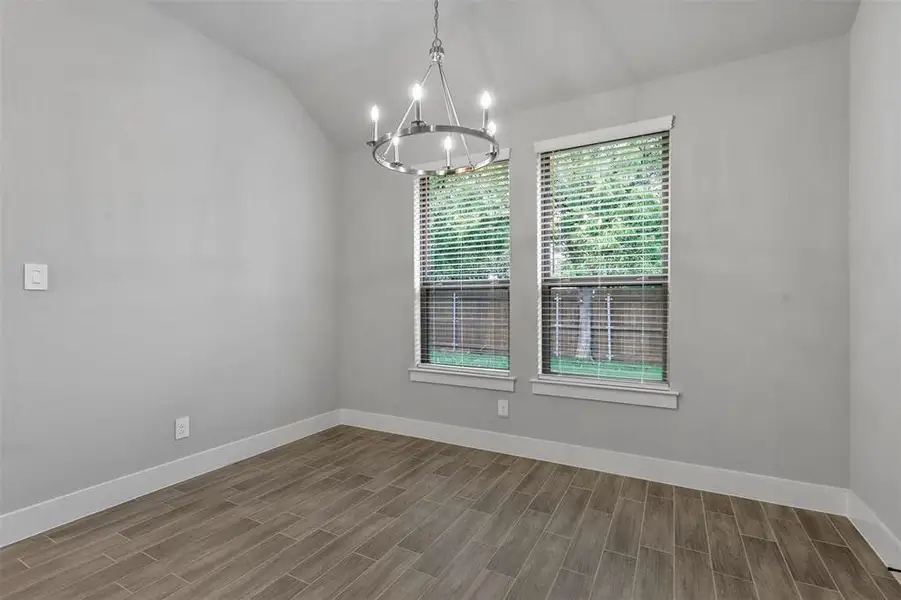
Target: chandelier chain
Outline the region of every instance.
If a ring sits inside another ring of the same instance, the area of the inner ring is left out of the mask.
[[[437,49],[442,46],[442,42],[439,36],[439,0],[435,0],[434,5],[434,25],[433,29],[434,35],[434,39],[432,45],[432,50]]]

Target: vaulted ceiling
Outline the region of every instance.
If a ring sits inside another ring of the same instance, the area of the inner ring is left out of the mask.
[[[491,89],[502,112],[547,104],[839,35],[849,30],[857,10],[857,0],[444,0],[441,4],[441,36],[445,44],[448,77],[462,118],[476,118],[478,97],[482,89]],[[156,0],[161,9],[281,77],[340,148],[363,142],[368,134],[368,109],[373,102],[381,105],[387,123],[400,118],[410,86],[428,67],[428,49],[432,39],[432,0]],[[436,104],[425,103],[426,112],[440,109]]]

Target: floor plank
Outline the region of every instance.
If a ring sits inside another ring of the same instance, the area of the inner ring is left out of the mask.
[[[735,518],[724,514],[710,512],[706,516],[713,570],[737,578],[751,580],[747,559]]]
[[[644,517],[641,535],[641,545],[650,548],[672,554],[674,543],[674,499],[649,495],[645,504]]]
[[[418,553],[423,553],[455,522],[465,513],[470,504],[468,500],[455,498],[435,511],[413,531],[400,541],[399,546]]]
[[[845,545],[846,543],[834,526],[829,517],[825,514],[807,510],[797,509],[795,511],[802,525],[812,540],[825,542],[838,545]]]
[[[505,598],[513,580],[507,576],[485,569],[479,575],[462,598],[462,600],[501,600]]]
[[[537,495],[540,490],[556,468],[555,464],[541,461],[537,463],[529,472],[515,489],[515,491],[532,496]]]
[[[703,504],[701,497],[695,498],[676,493],[674,501],[674,541],[677,546],[705,553],[709,551]]]
[[[297,595],[302,590],[306,587],[306,584],[297,580],[289,575],[284,575],[257,593],[250,597],[250,600],[289,600]]]
[[[860,563],[848,548],[819,541],[813,542],[838,587],[839,591],[845,596],[846,600],[883,600],[883,595]]]
[[[799,582],[796,583],[802,600],[844,600],[842,596],[838,591],[822,588]]]
[[[216,599],[236,599],[243,598],[259,591],[290,572],[295,566],[305,560],[335,539],[333,535],[317,529],[308,536],[280,553],[273,559],[235,581],[232,585],[218,594]]]
[[[736,497],[732,497],[731,499],[737,523],[740,531],[742,535],[754,537],[774,541],[775,539],[761,505],[757,501]]]
[[[784,555],[793,578],[797,581],[823,588],[835,589],[835,586],[823,563],[810,540],[801,525],[796,521],[791,521],[774,519],[771,524],[778,544]]]
[[[601,557],[612,518],[609,513],[590,509],[586,509],[581,522],[571,545],[564,560],[563,567],[574,572],[590,577],[595,573]]]
[[[545,600],[556,578],[560,566],[569,545],[568,539],[545,532],[539,540],[509,592],[506,600]]]
[[[636,501],[643,502],[647,495],[648,486],[649,482],[645,480],[630,477],[626,477],[620,489],[620,496],[624,498]]]
[[[516,577],[532,549],[537,542],[550,518],[549,514],[536,511],[528,510],[521,518],[514,527],[503,544],[492,559],[487,568],[510,577]]]
[[[534,465],[534,461],[527,459],[518,459],[510,465],[508,469],[478,500],[472,507],[473,509],[488,513],[494,513],[497,509],[519,484],[531,469]]]
[[[130,597],[135,600],[161,600],[170,596],[187,584],[184,580],[172,574],[170,574],[142,588]]]
[[[378,560],[388,553],[399,543],[410,534],[431,515],[442,506],[424,500],[417,503],[401,514],[390,524],[359,547],[356,552],[374,560]]]
[[[426,574],[410,569],[406,569],[401,575],[379,598],[383,600],[419,600],[430,588],[434,583],[435,579]]]
[[[384,527],[393,521],[391,517],[378,513],[374,513],[343,535],[335,539],[314,555],[300,563],[289,574],[306,583],[313,583],[319,577],[339,562],[350,552],[358,547]]]
[[[714,581],[717,600],[757,600],[757,596],[754,585],[751,581],[735,578],[718,572],[714,572]]]
[[[353,552],[302,591],[294,600],[327,600],[333,598],[345,589],[376,562]]]
[[[799,595],[796,589],[789,570],[776,543],[754,537],[744,536],[743,539],[748,558],[752,577],[760,600],[797,600]]]
[[[719,513],[727,515],[734,516],[734,513],[730,497],[725,495],[705,491],[701,493],[705,511]]]
[[[412,562],[418,558],[417,554],[399,547],[395,547],[387,553],[368,570],[348,586],[341,594],[337,596],[337,600],[375,600],[403,573]]]
[[[640,539],[644,507],[643,503],[630,500],[621,497],[617,504],[613,517],[605,548],[608,550],[632,557],[637,557]]]
[[[891,574],[883,562],[869,545],[850,520],[845,517],[830,515],[830,519],[845,542],[866,570],[875,578],[890,578]]]
[[[547,481],[530,506],[531,510],[552,514],[566,491],[574,476],[574,471],[570,468],[558,467]]]
[[[612,514],[615,509],[624,479],[622,476],[605,473],[601,473],[592,494],[589,504],[589,508],[599,511],[607,512]]]
[[[675,600],[705,600],[714,598],[714,589],[713,574],[709,555],[680,547],[675,548]]]
[[[442,575],[425,595],[423,600],[456,600],[464,597],[475,581],[485,569],[495,552],[496,548],[472,541],[454,559]]]
[[[672,554],[662,552],[642,546],[638,559],[635,578],[634,600],[672,600],[674,591],[674,558]]]
[[[483,526],[476,536],[476,540],[488,545],[499,546],[532,501],[532,497],[515,491]]]
[[[889,578],[875,577],[874,580],[879,588],[886,597],[887,600],[901,600],[901,583],[894,578]]]
[[[550,600],[588,600],[591,592],[591,578],[565,569],[560,569],[553,586],[547,597]]]
[[[467,544],[488,517],[480,511],[469,510],[431,545],[426,552],[414,563],[413,568],[437,578],[451,561]]]
[[[591,492],[586,489],[571,486],[564,494],[547,526],[547,532],[569,538],[574,535],[590,496]]]
[[[631,600],[635,579],[636,559],[612,552],[605,551],[602,556],[598,571],[592,591],[591,600]]]

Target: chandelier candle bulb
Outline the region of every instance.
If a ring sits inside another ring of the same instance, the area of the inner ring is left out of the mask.
[[[453,141],[451,137],[447,136],[444,141],[444,146],[446,157],[446,165],[449,170],[451,167],[451,152],[453,148]]]
[[[400,138],[396,136],[392,138],[392,142],[394,153],[394,163],[400,166],[399,153],[399,146]]]
[[[487,131],[490,121],[489,122],[490,113],[489,115],[490,108],[492,104],[492,99],[489,93],[486,90],[482,95],[480,100],[481,106],[483,110],[482,117],[482,128]]]
[[[372,132],[372,138],[373,142],[378,139],[378,132],[379,110],[378,106],[373,106],[371,110]]]
[[[422,123],[422,102],[423,91],[422,87],[419,83],[415,83],[412,89],[412,96],[414,103],[414,114],[413,123],[418,124]]]

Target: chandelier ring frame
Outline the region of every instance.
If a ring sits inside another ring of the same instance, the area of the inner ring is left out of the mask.
[[[496,138],[483,129],[476,129],[458,125],[440,124],[414,123],[410,127],[402,128],[396,131],[387,133],[368,143],[372,150],[373,159],[382,166],[393,171],[400,173],[421,176],[441,176],[468,173],[489,165],[496,161],[500,151],[499,145]],[[400,139],[416,135],[433,134],[454,134],[462,136],[471,136],[485,141],[490,144],[490,148],[483,159],[477,162],[458,167],[431,169],[408,166],[401,162],[393,162],[378,152],[396,137]]]

